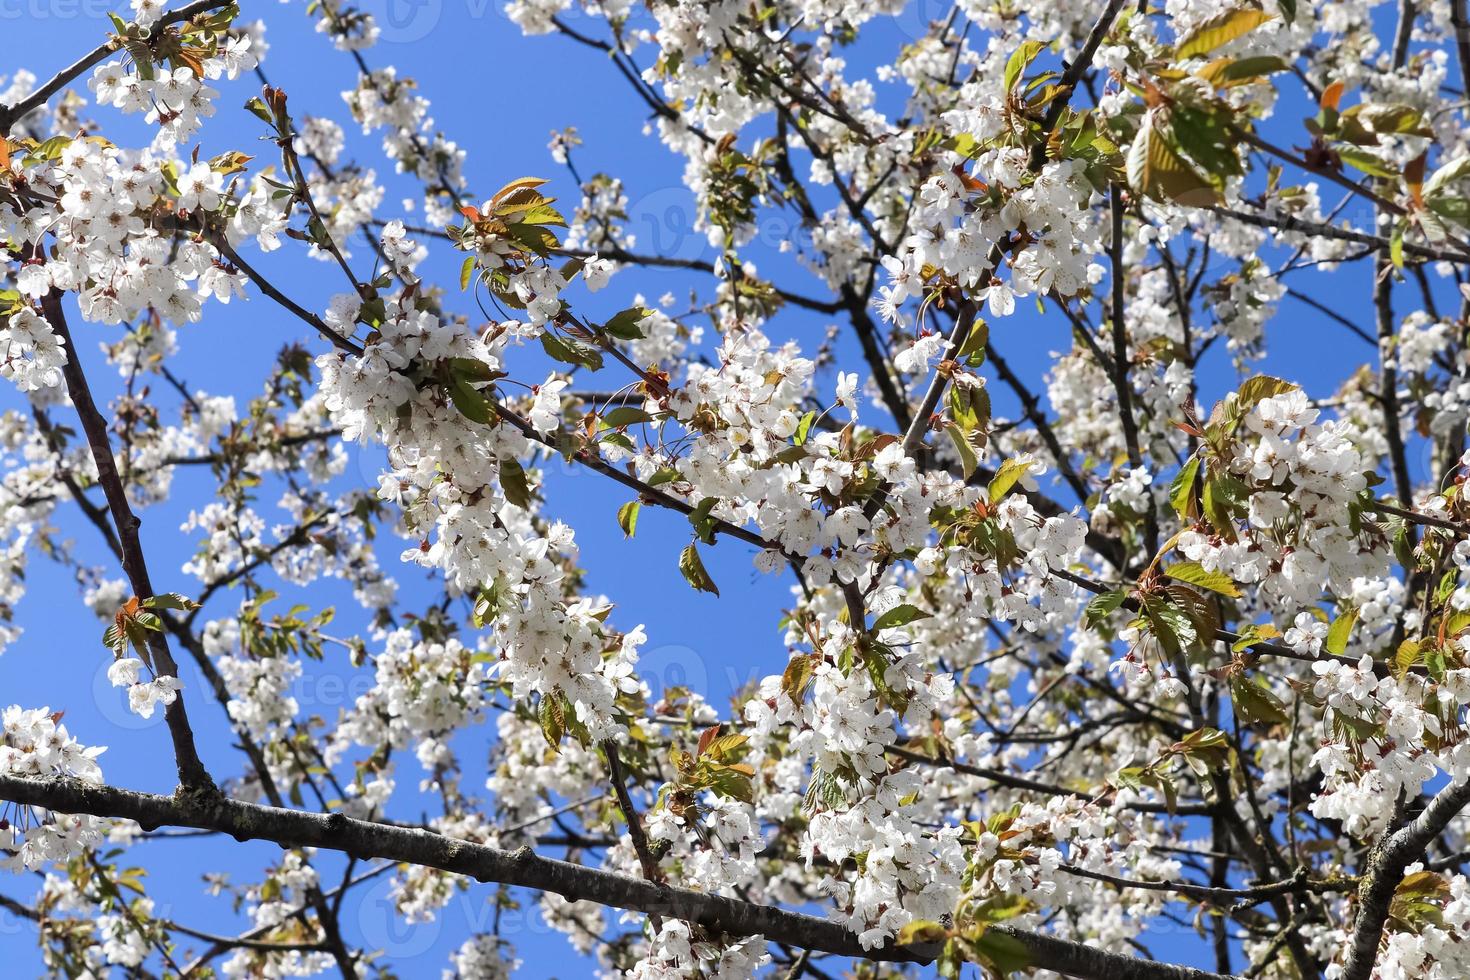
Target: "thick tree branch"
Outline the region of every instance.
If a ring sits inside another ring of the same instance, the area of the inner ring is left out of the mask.
[[[69,332],[62,305],[60,291],[53,289],[42,298],[43,314],[66,347],[67,358],[63,371],[66,386],[89,444],[121,550],[121,560],[133,592],[140,599],[151,598],[154,592],[138,532],[141,522],[132,511],[123,482],[116,466],[107,425],[95,403],[79,359],[79,349]],[[164,711],[172,741],[179,778],[183,786],[192,789],[213,788],[213,783],[198,754],[186,709],[184,695],[181,690]],[[178,676],[178,669],[164,636],[150,631],[148,647],[154,671],[161,676]]]
[[[134,820],[148,830],[163,826],[189,827],[226,833],[240,840],[268,840],[285,847],[312,847],[343,852],[359,859],[380,858],[447,871],[490,882],[553,892],[572,900],[586,900],[613,907],[680,918],[735,936],[754,936],[804,949],[878,961],[929,963],[938,952],[933,945],[891,946],[865,951],[854,934],[834,922],[779,908],[652,882],[539,856],[528,847],[511,852],[425,831],[354,820],[339,813],[324,815],[240,802],[212,794],[181,793],[167,797],[62,779],[36,780],[0,775],[0,798],[53,811]],[[1083,943],[1019,929],[991,926],[1024,946],[1032,966],[1076,977],[1115,980],[1224,980],[1218,974],[1110,953]]]
[[[1429,845],[1470,802],[1470,781],[1464,781],[1442,790],[1412,822],[1386,838],[1370,853],[1358,895],[1358,912],[1351,943],[1340,980],[1368,980],[1373,968],[1392,900],[1407,866],[1421,857]]]
[[[1467,0],[1449,0],[1450,16],[1462,87],[1470,92],[1470,21],[1466,10]]]

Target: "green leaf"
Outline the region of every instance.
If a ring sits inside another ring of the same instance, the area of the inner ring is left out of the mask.
[[[799,654],[791,659],[783,673],[781,689],[798,705],[804,698],[806,690],[814,676],[816,661],[815,657]]]
[[[1400,175],[1399,170],[1391,163],[1372,151],[1356,147],[1346,146],[1338,146],[1336,151],[1343,162],[1371,176],[1389,179],[1397,179]]]
[[[620,431],[604,427],[602,431],[602,440],[605,444],[617,446],[630,453],[637,452],[637,447],[633,441]]]
[[[1280,631],[1273,624],[1267,623],[1265,624],[1251,624],[1241,631],[1239,639],[1232,643],[1231,647],[1232,653],[1239,653],[1260,642],[1275,640],[1281,637]]]
[[[1229,739],[1225,732],[1215,728],[1207,727],[1190,732],[1175,746],[1176,750],[1182,754],[1205,754],[1228,749]]]
[[[1179,60],[1206,54],[1234,40],[1244,36],[1273,18],[1264,11],[1247,8],[1237,8],[1209,18],[1177,44],[1174,55]]]
[[[1026,40],[1009,56],[1004,72],[1004,90],[1009,91],[1015,88],[1016,84],[1021,78],[1027,68],[1047,45],[1042,42],[1034,40]]]
[[[603,359],[600,351],[593,347],[576,339],[559,337],[552,333],[546,332],[541,335],[541,343],[547,355],[558,361],[586,367],[595,372],[603,367]]]
[[[1463,179],[1470,175],[1470,155],[1465,155],[1443,164],[1434,171],[1425,182],[1423,188],[1423,193],[1426,199],[1433,197],[1449,184]]]
[[[969,367],[978,369],[984,362],[986,349],[989,339],[989,328],[987,323],[982,317],[975,317],[962,345],[954,355],[954,359],[964,363]]]
[[[1031,899],[1019,894],[1010,893],[996,895],[985,900],[979,907],[973,910],[975,921],[988,924],[1008,921],[1034,910],[1036,906]]]
[[[1419,661],[1421,649],[1419,643],[1406,638],[1399,646],[1396,652],[1393,665],[1395,677],[1401,680],[1408,671]]]
[[[1239,387],[1237,395],[1237,407],[1243,412],[1250,409],[1264,399],[1299,390],[1299,386],[1290,382],[1267,375],[1258,375],[1247,380]]]
[[[988,494],[991,504],[995,504],[1004,498],[1033,465],[1034,460],[1011,458],[1003,463],[990,483],[988,489]]]
[[[620,312],[606,322],[603,329],[608,334],[619,339],[632,341],[646,336],[638,325],[640,321],[652,315],[654,311],[643,307],[633,307]]]
[[[1190,206],[1206,206],[1220,203],[1221,197],[1214,184],[1181,155],[1165,119],[1164,110],[1155,109],[1148,112],[1128,152],[1126,166],[1129,184],[1138,193],[1160,200],[1175,200]]]
[[[1248,724],[1285,724],[1289,719],[1283,703],[1258,679],[1252,679],[1238,674],[1231,677],[1229,685],[1233,704],[1237,715]]]
[[[579,274],[583,271],[586,263],[585,259],[573,257],[566,262],[559,268],[559,273],[563,279],[569,283]]]
[[[1194,456],[1179,470],[1171,484],[1170,491],[1170,503],[1182,521],[1198,516],[1193,490],[1198,475],[1200,464],[1200,457]]]
[[[1421,870],[1405,877],[1398,885],[1389,906],[1389,915],[1396,928],[1415,933],[1423,932],[1429,925],[1443,931],[1446,927],[1443,907],[1451,900],[1451,888],[1449,882],[1435,871]]]
[[[812,427],[818,414],[813,410],[809,410],[801,419],[798,424],[797,428],[793,437],[793,441],[796,446],[800,446],[804,445],[808,438]]]
[[[1404,103],[1381,103],[1365,102],[1351,108],[1341,115],[1347,131],[1345,135],[1358,136],[1351,128],[1355,123],[1367,123],[1373,133],[1362,133],[1369,140],[1374,142],[1379,135],[1403,135],[1407,134],[1433,136],[1432,131],[1425,131],[1423,116],[1417,107]]]
[[[932,943],[941,941],[949,935],[948,930],[938,922],[923,920],[915,920],[904,925],[900,930],[896,938],[897,943],[902,946],[910,945],[916,943]]]
[[[1434,214],[1454,222],[1462,226],[1470,226],[1470,199],[1458,196],[1446,194],[1439,194],[1426,200],[1426,205]]]
[[[1426,668],[1431,678],[1437,683],[1442,683],[1448,664],[1445,650],[1441,647],[1436,646],[1423,651],[1423,657]]]
[[[987,967],[997,976],[1004,977],[1027,969],[1032,963],[1031,953],[1021,940],[1012,935],[991,929],[969,942],[972,953],[978,961]]]
[[[1324,645],[1328,652],[1337,655],[1343,655],[1348,643],[1353,628],[1358,618],[1358,609],[1351,608],[1334,619],[1329,629]]]
[[[617,513],[617,521],[619,526],[623,531],[626,537],[631,538],[635,536],[637,522],[641,508],[641,503],[637,499],[626,503],[620,507]]]
[[[967,434],[978,431],[988,426],[990,413],[990,402],[988,392],[983,388],[974,388],[953,383],[949,388],[946,398],[951,420]]]
[[[963,430],[958,426],[949,426],[946,430],[960,458],[963,477],[967,480],[972,476],[978,465],[978,458],[974,449],[970,444]]]
[[[499,374],[486,362],[473,358],[461,357],[449,358],[448,363],[453,374],[470,381],[492,381],[504,374]]]
[[[1084,625],[1091,630],[1096,630],[1105,623],[1110,615],[1124,604],[1128,597],[1128,592],[1124,590],[1115,590],[1098,595],[1087,604],[1084,614]]]
[[[703,497],[687,516],[696,533],[698,539],[708,544],[714,544],[714,529],[716,522],[711,516],[712,511],[718,503],[718,497]]]
[[[183,611],[190,611],[200,608],[199,604],[191,599],[179,593],[167,593],[163,594],[157,594],[141,601],[141,605],[146,608],[153,609],[163,609]]]
[[[1236,540],[1235,518],[1237,513],[1243,510],[1238,498],[1239,487],[1233,477],[1224,476],[1206,479],[1200,497],[1203,514],[1218,535],[1232,542]]]
[[[952,938],[945,942],[935,965],[937,974],[942,980],[960,980],[963,966],[968,961],[962,949],[960,940]]]
[[[1217,88],[1225,88],[1260,79],[1271,74],[1290,69],[1290,65],[1280,57],[1267,55],[1238,58],[1221,58],[1211,62],[1199,70],[1195,74]]]
[[[608,412],[601,416],[602,424],[609,428],[618,428],[639,423],[652,421],[654,416],[641,408],[630,406],[622,406]]]
[[[1430,243],[1436,245],[1440,245],[1449,239],[1449,233],[1440,219],[1441,207],[1437,206],[1414,212],[1412,220],[1416,221]],[[1440,198],[1436,203],[1442,206],[1452,199]]]
[[[1141,605],[1150,630],[1169,655],[1177,655],[1195,643],[1197,636],[1195,625],[1187,613],[1180,607],[1158,595],[1145,594],[1141,598]]]
[[[911,604],[901,604],[886,611],[877,618],[873,625],[874,631],[906,625],[919,619],[928,618],[932,615]]]
[[[524,509],[529,509],[532,499],[525,472],[518,461],[514,457],[506,456],[499,460],[499,477],[502,491],[509,502]]]
[[[737,800],[748,804],[753,803],[754,794],[751,776],[753,772],[748,766],[738,765],[727,766],[715,765],[709,768],[707,787],[719,796]]]
[[[774,454],[763,463],[759,464],[759,468],[768,468],[772,466],[783,466],[798,463],[808,457],[808,451],[801,445],[790,445]]]
[[[476,628],[482,628],[497,617],[506,597],[506,588],[502,577],[498,575],[487,588],[480,591],[476,598],[472,612],[472,621]]]
[[[864,645],[859,647],[862,657],[862,663],[874,688],[878,693],[881,699],[893,707],[900,716],[906,713],[909,702],[907,689],[895,689],[887,680],[887,670],[891,663],[889,656],[892,651],[882,645]]]
[[[566,221],[563,215],[547,203],[543,203],[532,207],[523,213],[519,222],[512,223],[512,228],[518,225],[548,225],[566,227]]]
[[[468,255],[462,264],[459,277],[459,284],[462,291],[467,289],[474,273],[476,261],[476,256]]]
[[[1155,772],[1148,772],[1142,781],[1153,787],[1162,793],[1165,799],[1166,808],[1171,816],[1177,815],[1178,805],[1178,789],[1174,781],[1169,775]]]
[[[694,589],[711,593],[718,596],[719,591],[705,569],[697,548],[692,541],[682,552],[679,561],[679,568],[685,578]]]
[[[1197,561],[1188,561],[1171,565],[1163,571],[1166,576],[1231,598],[1238,598],[1242,595],[1231,578],[1222,572],[1205,570]]]
[[[1179,585],[1165,586],[1165,593],[1170,601],[1170,605],[1178,609],[1187,620],[1196,639],[1212,640],[1220,628],[1219,604],[1198,591]]]
[[[26,155],[31,159],[36,160],[52,161],[60,159],[62,152],[73,143],[73,139],[63,136],[54,136],[39,144]]]
[[[260,97],[253,97],[246,102],[244,107],[253,114],[268,124],[274,125],[274,118],[270,110]]]
[[[566,731],[566,722],[565,713],[558,694],[554,692],[542,695],[538,707],[538,721],[544,737],[553,749],[558,749]]]
[[[1170,128],[1179,146],[1213,178],[1211,185],[1219,189],[1227,178],[1241,175],[1243,171],[1238,154],[1238,140],[1231,129],[1229,116],[1222,112],[1208,111],[1181,104],[1175,106],[1169,117]]]
[[[739,733],[720,734],[724,726],[716,725],[702,733],[695,755],[700,759],[708,760],[727,765],[735,763],[743,756],[749,737]]]
[[[461,414],[472,421],[482,424],[488,424],[492,417],[492,408],[488,400],[476,389],[459,377],[455,377],[449,388],[449,394],[452,402]]]

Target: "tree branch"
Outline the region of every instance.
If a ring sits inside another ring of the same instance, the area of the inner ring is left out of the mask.
[[[115,43],[110,39],[58,73],[28,96],[9,106],[0,106],[0,133],[8,132],[15,123],[44,104],[68,84],[92,67],[104,60],[117,49]],[[187,20],[198,14],[224,6],[232,0],[196,0],[185,6],[162,14],[152,27],[155,32],[164,27]]]
[[[140,599],[151,598],[154,594],[138,531],[142,521],[132,512],[123,482],[116,466],[107,425],[95,403],[79,359],[79,349],[69,332],[61,302],[62,293],[53,288],[41,300],[46,319],[65,345],[67,356],[63,371],[66,386],[88,441],[121,549],[121,561],[133,592]],[[185,788],[213,790],[214,785],[198,754],[185,706],[185,695],[180,690],[164,712],[172,740],[179,779]],[[165,637],[150,630],[148,646],[153,668],[159,676],[178,676],[178,670]]]
[[[1393,246],[1390,241],[1379,236],[1344,228],[1328,223],[1311,221],[1282,213],[1253,213],[1222,206],[1211,206],[1204,209],[1217,215],[1265,229],[1347,241],[1365,245],[1382,252],[1389,252]],[[1462,251],[1441,249],[1406,241],[1402,243],[1403,253],[1431,260],[1463,264],[1470,264],[1470,255]]]
[[[1408,865],[1422,856],[1428,846],[1470,802],[1470,781],[1464,781],[1441,791],[1412,822],[1388,837],[1370,853],[1358,896],[1358,912],[1351,943],[1340,980],[1368,980],[1373,968],[1392,899]]]
[[[884,962],[930,963],[939,950],[934,943],[863,949],[856,936],[837,923],[772,906],[669,886],[540,856],[527,847],[511,852],[426,831],[365,822],[337,813],[325,815],[246,803],[214,795],[178,794],[166,797],[66,779],[38,780],[0,775],[0,798],[57,812],[134,820],[148,830],[167,825],[219,831],[240,840],[268,840],[287,848],[310,847],[343,852],[359,859],[379,858],[442,870],[476,879],[560,894],[572,901],[583,900],[613,907],[680,918],[735,936],[755,936],[809,950]],[[1107,952],[1084,943],[1019,929],[991,926],[1026,949],[1031,966],[1077,977],[1116,980],[1225,980],[1219,974]]]

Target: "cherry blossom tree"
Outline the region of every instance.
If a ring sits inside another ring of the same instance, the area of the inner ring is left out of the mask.
[[[388,969],[342,925],[342,896],[388,878],[398,915],[421,923],[470,890],[497,914],[427,977],[504,978],[528,952],[499,930],[499,912],[527,900],[607,977],[1064,976],[1104,978],[1456,978],[1470,975],[1470,503],[1463,498],[1470,413],[1470,33],[1465,0],[972,0],[942,9],[865,77],[855,51],[883,22],[917,16],[902,2],[513,0],[505,10],[533,45],[593,48],[648,118],[642,151],[676,158],[712,260],[665,253],[637,240],[623,175],[584,171],[597,149],[557,130],[544,179],[469,160],[412,79],[376,56],[377,23],[341,0],[271,10],[272,30],[314,29],[357,70],[341,121],[309,115],[270,79],[266,26],[228,0],[136,1],[69,68],[0,79],[0,373],[17,390],[0,422],[0,632],[5,670],[34,670],[48,639],[11,621],[34,562],[73,573],[104,632],[95,657],[154,731],[179,787],[166,797],[109,782],[103,745],[79,742],[61,713],[76,687],[58,676],[54,704],[5,706],[0,744],[0,906],[35,923],[48,970],[68,977],[371,977]],[[787,665],[725,701],[703,690],[650,688],[638,658],[662,624],[635,624],[584,581],[576,524],[615,521],[629,539],[650,524],[684,529],[688,545],[664,556],[694,590],[720,594],[708,556],[733,551],[791,585],[788,606],[768,611]],[[217,882],[201,897],[236,909],[237,933],[207,932],[149,896],[143,840],[185,831],[281,846],[252,882]],[[242,301],[296,337],[243,395],[191,389],[173,369],[178,328]],[[177,497],[175,476],[191,466],[214,485],[181,530],[200,545],[183,569],[159,568],[138,515]],[[1361,360],[1344,378],[1301,356],[1285,372],[1261,367],[1310,312]],[[361,694],[330,718],[309,714],[292,694],[305,669],[363,678]],[[302,304],[261,268],[308,261],[341,290],[324,309]],[[553,518],[558,469],[603,481],[606,507]],[[687,300],[638,296],[620,273],[675,268],[693,285]],[[1071,333],[1038,373],[1022,320],[1030,306]],[[405,565],[432,576],[433,601],[410,605],[394,581]],[[345,471],[353,442],[382,454],[376,486]],[[54,521],[79,515],[96,534],[86,550],[60,544]],[[415,181],[422,200],[386,202],[378,167]],[[344,124],[381,141],[382,160],[348,158]],[[753,240],[773,216],[790,234],[756,267]],[[202,136],[226,125],[250,139],[208,156]],[[798,316],[831,324],[816,347],[791,340]],[[458,283],[426,279],[428,258],[455,253]],[[201,714],[227,720],[231,746],[205,746]],[[1196,939],[1153,949],[1147,932],[1175,923]],[[319,594],[335,578],[354,600],[340,615]]]

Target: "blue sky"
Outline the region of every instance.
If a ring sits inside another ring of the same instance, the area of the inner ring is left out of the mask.
[[[390,63],[417,79],[439,126],[468,151],[467,177],[479,197],[520,175],[545,175],[569,211],[577,196],[573,180],[544,149],[551,130],[575,124],[584,142],[573,157],[584,177],[599,170],[623,176],[642,249],[714,259],[702,236],[684,233],[690,212],[680,179],[682,165],[641,133],[646,113],[601,54],[558,37],[523,38],[493,0],[374,0],[384,38],[366,57],[375,68]],[[692,592],[676,569],[677,554],[690,535],[684,519],[646,507],[634,542],[625,540],[613,517],[628,493],[594,474],[557,468],[548,485],[549,510],[575,525],[592,588],[612,597],[620,626],[648,625],[645,674],[653,683],[689,683],[721,706],[731,690],[785,664],[777,623],[789,597],[790,579],[756,575],[747,545],[729,541],[703,551],[722,598]],[[27,575],[29,593],[17,617],[28,634],[0,657],[0,702],[65,710],[69,728],[83,743],[110,746],[102,761],[109,782],[167,793],[175,780],[162,724],[135,719],[107,683],[100,630],[67,572],[37,554]],[[376,168],[389,187],[385,215],[400,198],[419,198],[415,184],[389,173],[374,136],[363,137],[350,125],[339,93],[353,87],[357,70],[314,29],[301,4],[247,3],[244,18],[266,17],[271,51],[264,67],[273,83],[288,91],[294,115],[329,115],[348,125],[349,155]],[[210,306],[202,323],[180,327],[177,371],[191,386],[245,400],[254,394],[281,344],[305,337],[300,325],[253,291],[250,302]],[[343,918],[349,941],[385,951],[384,963],[404,978],[435,976],[467,932],[488,922],[490,889],[477,886],[455,900],[437,923],[409,928],[390,916],[384,876],[347,901]],[[146,866],[158,912],[214,932],[237,932],[227,901],[200,900],[201,871],[232,871],[241,881],[278,852],[273,846],[191,839],[140,842],[129,859]],[[0,31],[7,39],[6,73],[18,58],[43,80],[102,39],[109,25],[97,0],[0,0]],[[1372,350],[1321,316],[1287,298],[1273,326],[1275,346],[1261,369],[1301,380],[1313,396],[1324,396]],[[208,504],[214,488],[206,471],[180,471],[172,502],[143,511],[143,540],[157,589],[191,593],[197,585],[179,571],[197,543],[177,529],[191,508]],[[996,338],[1020,376],[1039,379],[1052,352],[1071,346],[1065,325],[1023,303],[1023,313],[996,327]],[[532,915],[502,918],[502,933],[516,944],[528,977],[585,975],[588,965]],[[343,284],[335,269],[303,259],[299,244],[288,242],[280,252],[251,261],[301,304],[319,310]],[[252,78],[221,86],[220,115],[203,129],[203,156],[235,148],[269,157],[257,120],[237,108],[259,88]],[[242,757],[232,749],[221,709],[206,698],[192,665],[184,663],[183,680],[206,763],[221,777],[238,772]],[[624,273],[585,304],[594,319],[630,305],[635,292],[685,294],[691,280],[679,272]],[[1332,276],[1330,291],[1304,273],[1300,280],[1350,314],[1368,310],[1370,267],[1364,262]],[[917,8],[895,22],[876,21],[855,63],[890,56],[935,10]],[[344,691],[321,678],[346,676],[347,665],[332,654],[297,694],[305,709],[334,717]],[[27,925],[0,916],[0,946],[14,975],[39,972],[33,934]],[[98,393],[116,391],[116,379],[96,350],[116,329],[73,322],[73,333]],[[769,329],[816,347],[828,320],[788,308]],[[1206,364],[1201,399],[1208,405],[1239,380],[1218,351]],[[396,542],[382,551],[409,604],[432,591],[424,575],[396,562]],[[488,731],[460,739],[468,791],[480,789]],[[58,523],[92,562],[107,558],[91,526],[63,512]],[[440,247],[421,271],[453,290],[461,256]],[[375,484],[378,454],[355,451],[343,486]],[[337,582],[310,590],[314,605],[336,604],[350,628],[351,595]],[[399,759],[400,816],[412,816],[417,763]],[[102,109],[95,115],[119,143],[139,135],[138,121]],[[1280,122],[1291,142],[1312,107],[1294,95]],[[778,267],[769,241],[748,252],[765,272]],[[340,874],[341,861],[327,854],[317,862],[329,888]],[[796,272],[780,283],[820,296],[820,285]],[[0,893],[24,899],[31,883],[0,880]],[[1190,941],[1187,935],[1149,940],[1157,954]],[[21,407],[9,389],[0,392],[0,407]],[[1015,404],[998,393],[996,411],[1005,415]],[[852,344],[843,339],[844,363],[854,363]],[[827,397],[836,379],[821,381]],[[528,376],[545,370],[532,360]]]

